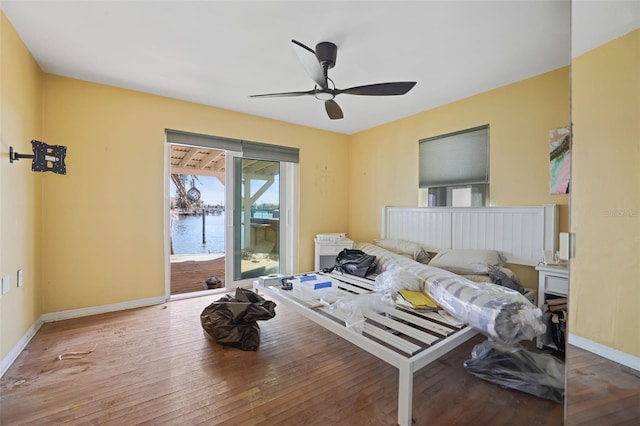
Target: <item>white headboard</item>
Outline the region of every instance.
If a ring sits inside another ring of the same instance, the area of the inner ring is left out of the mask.
[[[381,238],[407,240],[422,244],[430,251],[436,252],[446,249],[492,249],[500,251],[507,259],[508,263],[534,266],[543,260],[543,250],[556,251],[558,236],[558,205],[544,205],[531,207],[487,207],[455,208],[444,207],[430,208],[421,208],[383,207]]]

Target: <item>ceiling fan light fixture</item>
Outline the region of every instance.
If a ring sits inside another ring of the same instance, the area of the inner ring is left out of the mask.
[[[320,100],[325,101],[331,100],[335,98],[335,94],[331,91],[326,90],[322,89],[320,89],[315,91],[314,95],[316,99]]]

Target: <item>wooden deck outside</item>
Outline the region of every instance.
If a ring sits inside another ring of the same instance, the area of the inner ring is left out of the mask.
[[[181,294],[207,290],[206,280],[213,276],[218,276],[224,280],[225,276],[225,257],[223,256],[216,259],[210,260],[191,260],[171,262],[171,295]]]
[[[36,424],[91,424],[114,425],[130,424],[211,425],[394,425],[396,420],[398,374],[396,369],[281,305],[277,305],[275,318],[261,323],[261,345],[257,352],[249,352],[223,347],[204,337],[198,316],[215,297],[201,297],[175,301],[162,305],[45,324],[0,381],[0,425]],[[485,339],[477,336],[416,374],[414,381],[414,415],[417,425],[533,425],[562,425],[563,405],[504,388],[476,378],[465,372],[462,365],[475,345]],[[95,346],[95,351],[78,359],[57,360],[60,353],[90,349]]]

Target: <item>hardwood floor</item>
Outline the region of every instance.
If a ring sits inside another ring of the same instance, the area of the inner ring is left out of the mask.
[[[276,306],[276,318],[260,323],[262,341],[258,351],[248,352],[220,346],[204,337],[199,318],[200,312],[215,298],[203,297],[176,301],[161,305],[45,324],[0,381],[0,425],[38,424],[171,425],[394,425],[397,417],[397,370],[281,305]],[[469,357],[474,345],[486,339],[479,335],[416,374],[414,382],[414,415],[417,425],[562,425],[563,405],[483,381],[465,372],[462,365]],[[60,353],[92,349],[96,350],[77,359],[57,360]]]
[[[567,382],[567,403],[566,424],[571,426],[594,425],[602,426],[609,425],[640,425],[640,372],[631,369],[571,345],[568,350],[567,366],[569,372]]]

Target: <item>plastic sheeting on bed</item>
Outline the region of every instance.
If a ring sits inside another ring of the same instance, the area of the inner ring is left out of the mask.
[[[541,320],[541,310],[528,301],[524,296],[517,292],[495,284],[471,282],[446,271],[433,271],[425,281],[425,290],[440,306],[460,320],[470,325],[489,337],[501,343],[510,344],[523,340],[530,340],[545,332],[545,327]]]
[[[523,340],[530,340],[544,333],[545,327],[541,319],[541,310],[516,291],[491,283],[480,283],[469,281],[454,273],[419,263],[376,246],[364,243],[357,246],[366,252],[377,256],[381,270],[400,267],[424,280],[423,290],[448,313],[479,331],[488,337],[501,343],[510,344]]]

